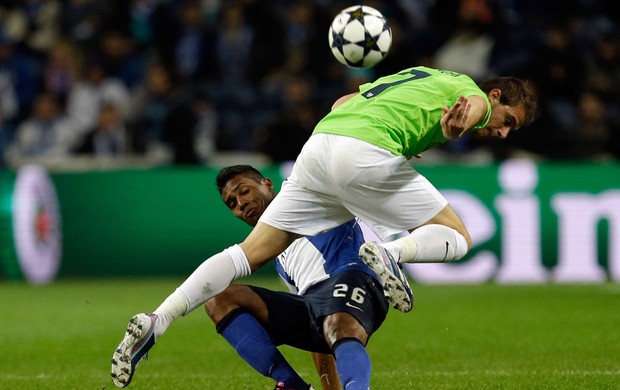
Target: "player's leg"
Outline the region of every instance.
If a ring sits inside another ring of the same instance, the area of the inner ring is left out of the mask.
[[[340,390],[341,388],[336,363],[332,354],[317,353],[313,351],[312,358],[320,378],[321,384],[323,390]]]
[[[316,334],[319,327],[309,313],[306,297],[279,291],[274,291],[254,286],[247,286],[260,298],[266,307],[266,312],[261,307],[257,316],[273,342],[275,346],[286,345],[308,351],[315,351],[323,354],[330,353],[330,348],[325,342],[321,334]],[[283,388],[293,388],[298,387],[285,381],[279,381],[284,383]],[[269,313],[265,319],[264,312]]]
[[[325,337],[333,352],[340,381],[343,388],[366,390],[370,388],[371,363],[369,355],[365,348],[366,343],[368,339],[368,335],[365,329],[353,315],[345,312],[337,312],[326,317],[323,324],[323,329]]]
[[[367,158],[373,163],[363,167],[363,173],[358,180],[349,182],[341,194],[346,206],[369,225],[383,240],[391,235],[407,231],[411,232],[411,239],[400,239],[391,245],[381,245],[389,248],[395,258],[405,262],[432,262],[455,261],[465,255],[471,245],[471,240],[465,225],[440,192],[422,175],[415,171],[406,159],[392,155],[369,144],[366,148]]]
[[[299,235],[310,235],[339,225],[351,219],[353,215],[336,199],[328,193],[323,193],[311,185],[296,184],[293,176],[284,183],[280,192],[265,211],[257,224],[245,241],[213,256],[201,264],[176,291],[171,294],[151,315],[143,314],[136,315],[131,322],[139,320],[140,326],[129,325],[124,338],[114,354],[112,364],[112,375],[117,386],[124,387],[131,381],[136,365],[154,344],[155,339],[165,332],[168,326],[179,317],[188,313],[222,291],[233,281],[248,275],[281,253]],[[295,165],[294,171],[306,172],[303,162]],[[323,181],[324,186],[331,188]],[[305,188],[313,188],[312,192]]]
[[[383,293],[383,288],[380,283],[368,274],[360,271],[347,271],[335,275],[309,290],[306,295],[313,318],[323,319],[321,324],[325,341],[330,347],[335,358],[338,374],[342,388],[353,389],[368,389],[370,385],[371,363],[365,347],[371,334],[378,329],[385,318],[388,310],[388,304]]]
[[[115,386],[126,387],[131,382],[137,364],[153,346],[155,342],[176,319],[187,314],[223,290],[233,281],[249,275],[282,252],[297,236],[259,222],[242,244],[233,246],[207,259],[151,314],[142,313],[134,316],[127,327],[124,337],[113,354],[111,372]]]
[[[414,297],[407,291],[408,285],[405,284],[406,277],[402,270],[402,263],[423,262],[451,262],[459,260],[468,252],[471,245],[471,239],[461,220],[450,206],[446,205],[441,211],[418,228],[412,230],[410,234],[391,242],[383,243],[365,242],[360,249],[360,256],[364,262],[372,268],[382,280],[388,297],[395,308],[405,312],[409,311],[412,307],[413,301],[408,299]]]
[[[391,242],[380,244],[386,249],[401,263],[426,262],[452,262],[461,259],[471,249],[471,238],[463,223],[451,206],[447,204],[442,211],[418,228],[412,230],[410,234]]]
[[[348,210],[361,219],[378,235],[382,238],[408,230],[425,222],[440,211],[447,203],[435,189],[435,193],[429,192],[423,183],[417,184],[425,179],[411,168],[408,161],[403,157],[396,156],[385,150],[356,139],[340,137],[333,141],[338,146],[336,156],[342,153],[353,154],[357,157],[350,162],[339,161],[340,168],[333,176],[335,191],[338,198]],[[408,311],[412,308],[413,295],[407,279],[396,260],[390,257],[386,251],[371,242],[360,247],[359,255],[366,264],[372,268],[382,281],[386,296],[392,305],[399,310]]]
[[[304,389],[309,386],[295,371],[276,347],[263,325],[267,322],[269,314],[267,306],[263,300],[248,286],[240,285],[231,285],[222,292],[206,302],[205,307],[207,313],[216,326],[217,330],[246,362],[262,375],[273,378],[276,384],[283,382],[290,388]]]
[[[157,337],[178,317],[189,313],[212,297],[221,292],[233,281],[249,275],[274,258],[290,245],[298,236],[259,222],[249,235],[241,244],[233,246],[213,256],[202,263],[165,302],[157,308],[154,313],[158,315],[155,332]]]
[[[426,178],[414,170],[406,159],[392,154],[382,149],[355,139],[347,139],[338,141],[342,150],[353,150],[359,158],[347,167],[339,169],[334,180],[336,184],[338,197],[348,209],[361,219],[383,239],[394,234],[411,231],[423,225],[434,226],[419,229],[431,231],[431,235],[416,233],[408,239],[403,239],[393,244],[389,252],[376,243],[365,243],[360,250],[360,256],[381,278],[389,300],[398,310],[407,311],[411,309],[412,295],[406,278],[400,269],[399,257],[408,262],[415,258],[426,261],[440,261],[455,260],[467,253],[469,236],[462,222],[448,205],[447,201]],[[448,242],[448,250],[446,254],[446,242]]]

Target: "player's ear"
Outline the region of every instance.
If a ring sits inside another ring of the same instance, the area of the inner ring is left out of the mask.
[[[493,88],[488,94],[489,100],[493,103],[494,101],[499,102],[500,98],[502,93],[500,89],[496,88]]]
[[[264,178],[262,181],[265,186],[271,191],[273,191],[273,186],[274,188],[273,182],[268,178]]]

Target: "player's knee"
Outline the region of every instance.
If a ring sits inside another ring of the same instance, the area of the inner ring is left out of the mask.
[[[206,313],[209,317],[215,324],[224,316],[222,308],[221,301],[217,295],[207,301],[204,305]]]
[[[205,310],[210,319],[216,324],[229,313],[233,310],[239,307],[236,297],[237,293],[236,294],[237,286],[235,285],[231,285],[219,294],[211,298],[204,304]]]
[[[355,317],[348,313],[341,312],[328,315],[323,322],[323,328],[324,336],[329,346],[332,347],[338,340],[346,338],[354,338],[359,340],[364,345],[367,343],[368,335],[364,328]]]

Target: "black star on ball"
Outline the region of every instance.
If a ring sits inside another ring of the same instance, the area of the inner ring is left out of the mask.
[[[343,37],[342,35],[337,33],[334,31],[332,31],[332,39],[333,37],[332,48],[333,48],[337,49],[340,53],[344,53],[342,48],[347,42]]]
[[[358,20],[363,23],[364,16],[365,14],[361,7],[358,8],[352,11],[347,12],[350,16],[351,20]]]
[[[368,31],[365,31],[365,38],[363,42],[360,42],[360,46],[364,46],[364,56],[368,54],[370,51],[375,50],[381,52],[381,49],[378,47],[376,37],[372,36]]]

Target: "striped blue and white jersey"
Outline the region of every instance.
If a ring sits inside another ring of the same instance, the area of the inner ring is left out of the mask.
[[[328,231],[313,236],[303,237],[296,240],[280,255],[276,258],[275,263],[276,270],[292,292],[302,295],[311,286],[341,272],[352,270],[358,270],[369,274],[378,280],[374,272],[361,261],[358,256],[359,247],[365,242],[363,233],[357,220],[355,219]]]

